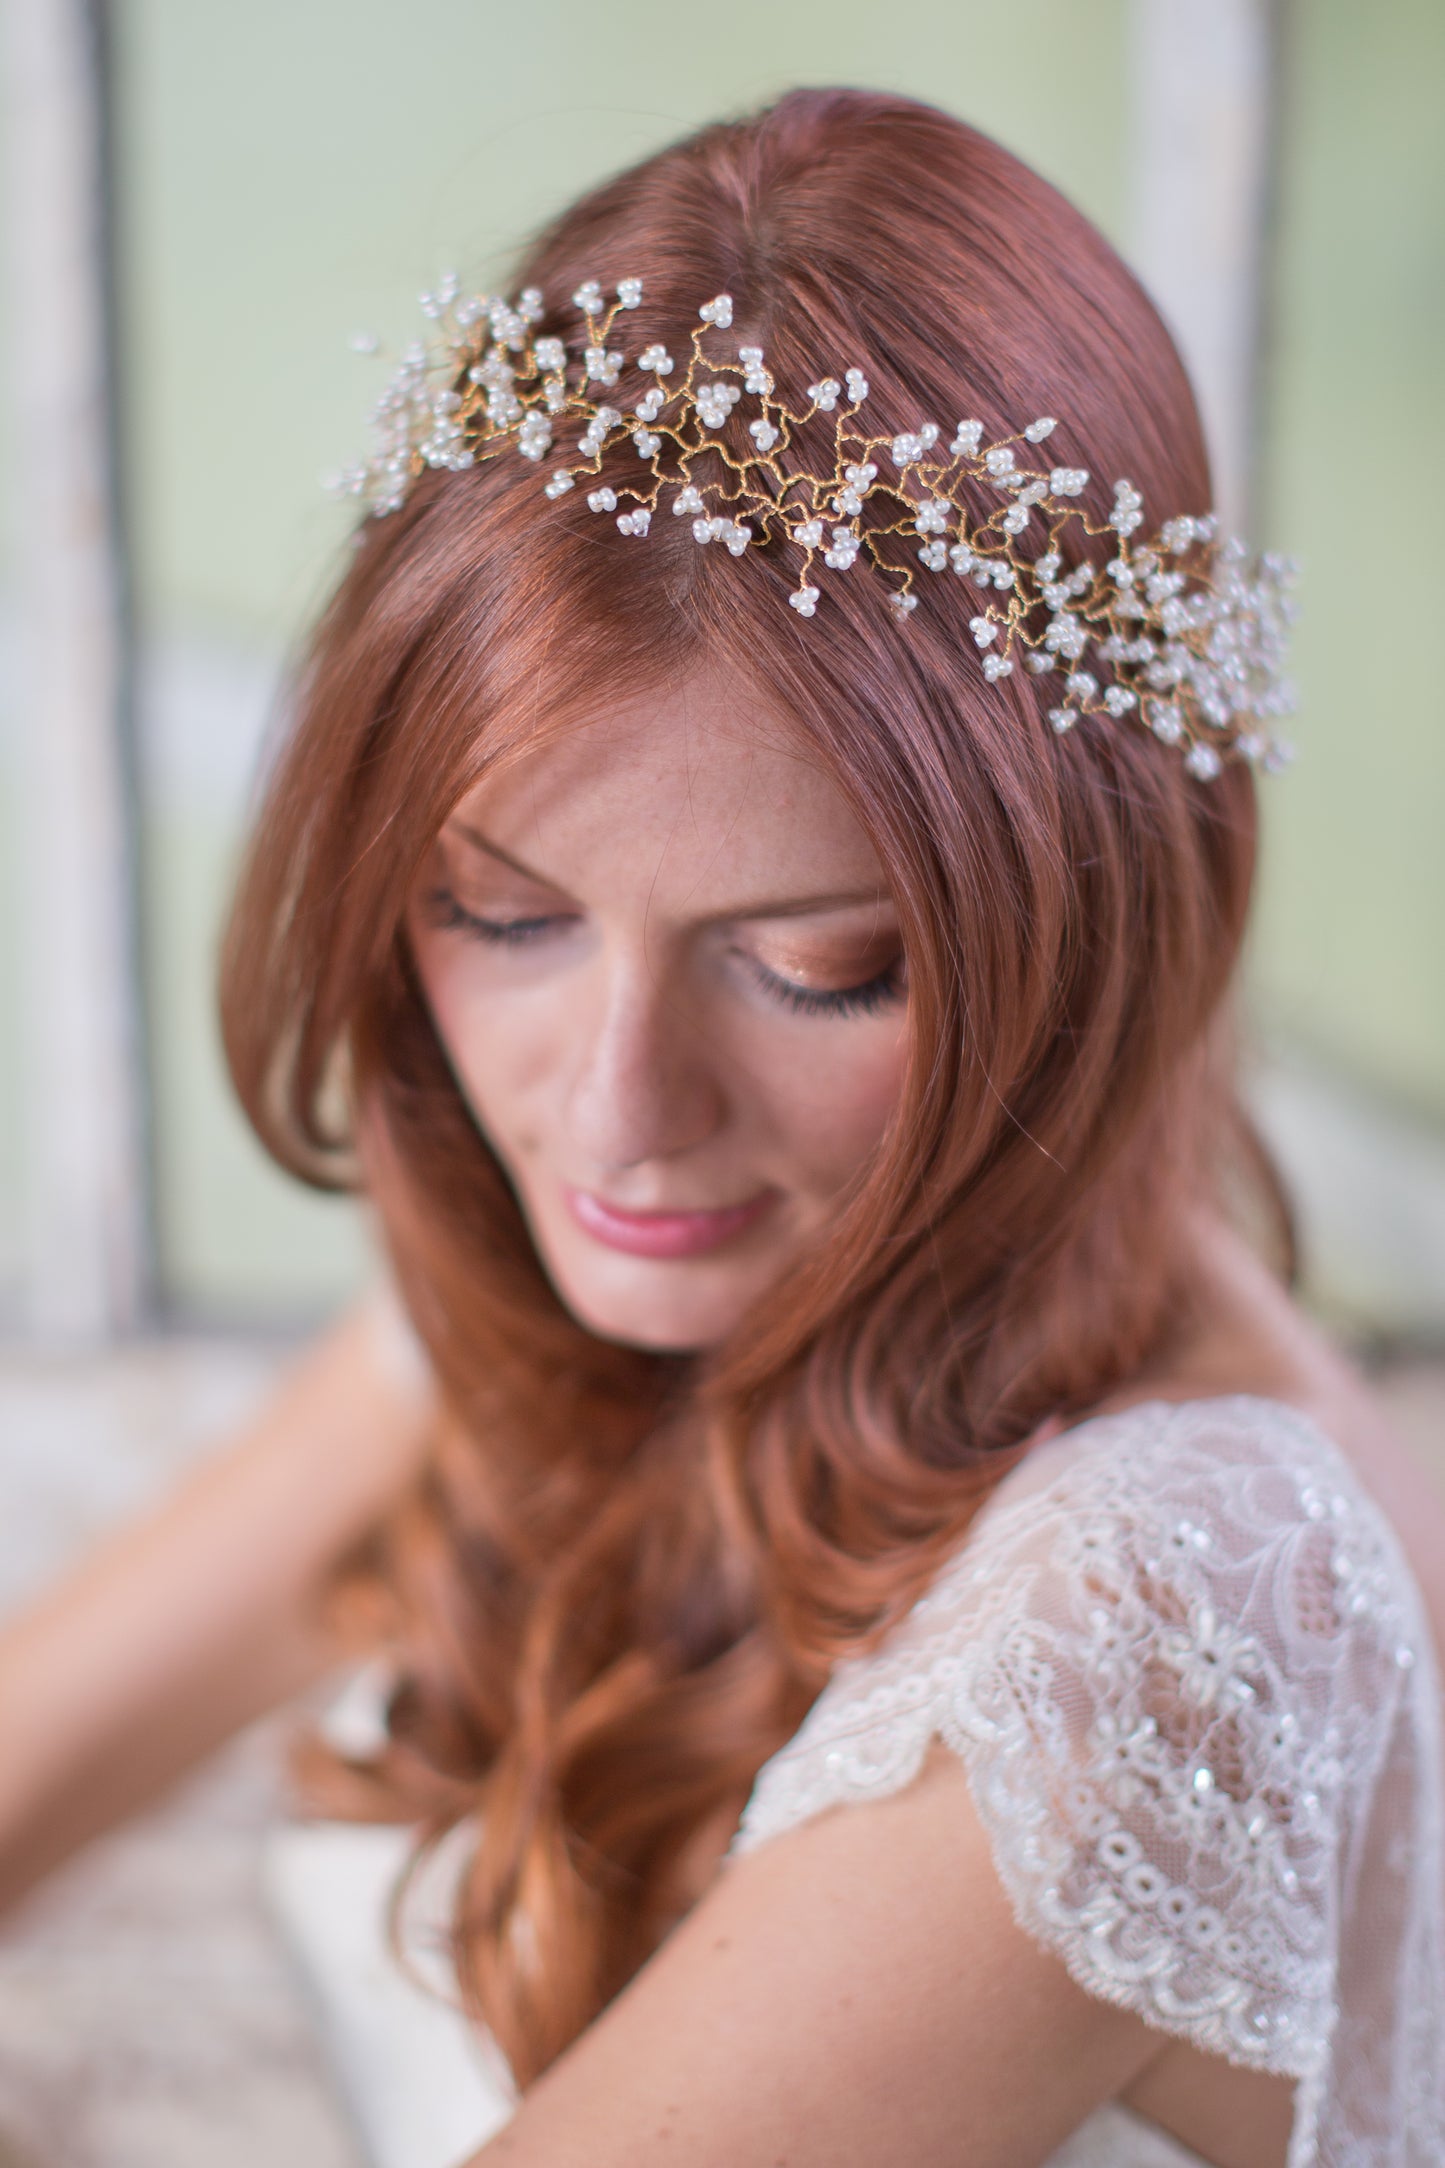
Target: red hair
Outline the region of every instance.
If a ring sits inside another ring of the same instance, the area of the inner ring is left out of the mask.
[[[359,1806],[441,1830],[478,1817],[454,1935],[462,1989],[528,2082],[631,1976],[688,1902],[690,1861],[734,1821],[759,1764],[793,1731],[839,1655],[868,1645],[908,1608],[1040,1423],[1088,1410],[1160,1352],[1189,1310],[1189,1220],[1247,1157],[1220,1019],[1245,920],[1255,852],[1253,780],[1241,762],[1207,785],[1137,725],[1092,718],[1058,740],[1029,677],[984,684],[967,628],[971,590],[953,577],[926,580],[904,628],[872,576],[835,580],[811,625],[786,606],[798,551],[774,541],[736,561],[665,518],[639,543],[571,497],[544,500],[533,464],[505,455],[464,472],[422,474],[399,511],[368,524],[315,639],[245,870],[224,956],[223,1018],[231,1069],[252,1122],[281,1164],[313,1183],[360,1183],[375,1202],[411,1313],[436,1365],[445,1411],[425,1474],[366,1562],[392,1599],[404,1660],[387,1750],[358,1783]],[[872,837],[900,912],[909,967],[910,1064],[898,1115],[829,1233],[722,1347],[694,1357],[650,1355],[589,1336],[553,1294],[499,1164],[458,1093],[406,950],[403,903],[442,820],[486,767],[600,701],[707,665],[759,691],[838,779]],[[998,436],[1047,411],[1061,416],[1050,456],[1090,468],[1089,511],[1106,520],[1116,475],[1140,487],[1150,522],[1209,508],[1209,471],[1188,381],[1155,309],[1107,243],[1054,189],[991,141],[937,110],[889,95],[797,90],[754,119],[711,126],[585,196],[542,233],[517,270],[546,296],[544,331],[578,329],[568,297],[584,277],[644,279],[633,343],[684,347],[699,301],[724,288],[793,406],[810,380],[858,361],[870,379],[870,431],[976,414]]]

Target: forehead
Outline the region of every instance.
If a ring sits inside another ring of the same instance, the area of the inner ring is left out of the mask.
[[[717,894],[782,894],[883,888],[882,872],[874,849],[840,785],[821,759],[758,696],[708,677],[611,702],[554,727],[471,789],[455,809],[450,826],[470,830],[565,888],[650,886],[654,906],[673,896],[705,900]]]

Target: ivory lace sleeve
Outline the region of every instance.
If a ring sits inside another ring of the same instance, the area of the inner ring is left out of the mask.
[[[1129,1408],[1043,1445],[1006,1480],[934,1586],[878,1651],[839,1666],[797,1736],[762,1769],[731,1849],[736,1855],[830,1806],[885,1795],[910,1782],[936,1734],[963,1759],[1003,1884],[1021,1926],[1057,1953],[1083,1988],[1230,2060],[1299,2078],[1290,2168],[1419,2168],[1445,2160],[1445,1922],[1439,1672],[1419,1594],[1393,1531],[1336,1448],[1306,1417],[1275,1402],[1241,1398]]]

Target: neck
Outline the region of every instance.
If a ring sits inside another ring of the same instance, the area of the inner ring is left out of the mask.
[[[1322,1407],[1359,1390],[1351,1372],[1245,1239],[1215,1211],[1195,1213],[1187,1240],[1192,1264],[1190,1297],[1176,1329],[1146,1367],[1109,1399],[1110,1408],[1152,1397],[1171,1399],[1206,1398],[1243,1391],[1290,1402],[1318,1414]]]

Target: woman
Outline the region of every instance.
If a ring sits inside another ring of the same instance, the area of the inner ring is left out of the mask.
[[[1214,540],[1205,455],[1186,378],[1151,304],[1087,222],[1000,148],[926,106],[855,92],[795,92],[755,120],[707,129],[581,200],[527,254],[515,304],[432,298],[439,345],[405,362],[355,485],[372,514],[317,637],[244,874],[224,963],[224,1028],[237,1089],[269,1149],[303,1180],[359,1186],[375,1206],[418,1360],[381,1302],[341,1324],[228,1459],[17,1631],[8,1657],[7,1852],[16,1886],[248,1718],[354,1651],[383,1651],[391,1678],[377,1750],[308,1753],[312,1804],[447,1839],[457,1872],[449,1952],[465,2007],[505,2051],[522,2103],[477,2161],[940,2164],[1425,2163],[1445,2149],[1445,1944],[1437,1646],[1445,1634],[1445,1517],[1350,1373],[1290,1304],[1284,1207],[1232,1092],[1227,1005],[1254,873],[1255,788],[1278,690],[1273,572],[1246,575]]]

